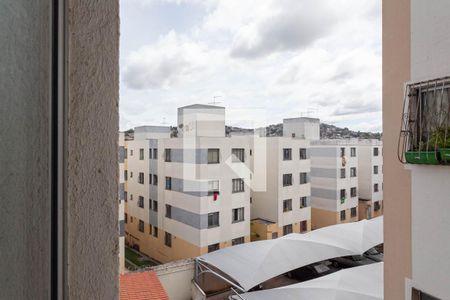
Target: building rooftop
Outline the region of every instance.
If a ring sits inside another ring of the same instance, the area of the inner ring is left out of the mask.
[[[179,107],[179,109],[225,109],[225,107],[212,105],[198,104],[191,104],[193,105],[182,106],[184,107]]]
[[[150,272],[133,272],[122,274],[120,276],[120,300],[169,300],[169,298],[161,284],[155,272]]]

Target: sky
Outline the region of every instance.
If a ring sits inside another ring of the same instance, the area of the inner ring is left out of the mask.
[[[120,129],[124,130],[142,125],[176,125],[177,107],[196,103],[205,104],[215,103],[226,108],[227,125],[239,126],[249,128],[281,123],[282,119],[303,116],[320,118],[322,122],[361,131],[381,131],[381,0],[138,0],[121,0],[120,91]]]

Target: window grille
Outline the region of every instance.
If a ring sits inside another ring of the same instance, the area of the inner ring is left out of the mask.
[[[398,144],[398,158],[402,163],[435,165],[442,164],[450,164],[450,77],[443,78],[410,84],[406,86],[404,103],[401,127]]]

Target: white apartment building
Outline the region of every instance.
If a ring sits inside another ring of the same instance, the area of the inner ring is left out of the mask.
[[[383,210],[383,153],[382,142],[378,140],[360,140],[358,143],[358,178],[359,200],[359,219],[369,219],[381,215]]]
[[[297,138],[294,136],[303,136],[297,132],[304,129],[294,125],[305,124],[301,122],[293,122],[294,119],[289,119],[290,126],[288,132],[283,129],[284,137],[254,137],[253,143],[255,154],[251,157],[254,161],[252,165],[254,173],[252,183],[251,215],[252,219],[252,240],[273,239],[291,233],[303,233],[311,230],[311,194],[310,175],[309,140]]]
[[[196,256],[225,247],[250,241],[250,190],[249,186],[250,174],[250,145],[248,137],[225,137],[225,108],[206,105],[192,105],[178,109],[178,137],[171,137],[170,128],[153,126],[137,127],[135,131],[134,140],[127,143],[128,153],[128,191],[126,237],[128,243],[154,259],[164,262]]]
[[[260,138],[266,143],[266,168],[265,172],[266,180],[266,186],[261,189],[254,189],[251,194],[252,198],[251,205],[252,231],[252,240],[270,239],[274,238],[295,232],[299,233],[310,231],[311,227],[311,211],[310,207],[311,195],[310,176],[309,141],[300,139],[283,137]],[[255,155],[259,149],[255,147]],[[252,187],[256,183],[252,179]]]
[[[125,231],[124,215],[125,207],[125,180],[124,176],[125,164],[124,166],[126,153],[125,148],[125,140],[123,132],[119,132],[119,142],[118,140],[119,148],[118,158],[119,166],[119,190],[118,194],[119,208],[119,269],[120,273],[124,272],[125,268],[125,239],[124,235]]]
[[[312,229],[315,229],[330,225],[354,221],[358,220],[358,146],[356,142],[348,140],[317,140],[311,142],[311,199]]]

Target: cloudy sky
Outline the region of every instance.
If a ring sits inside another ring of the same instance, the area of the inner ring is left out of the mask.
[[[215,100],[227,108],[227,124],[248,127],[279,123],[284,118],[302,116],[318,117],[324,122],[355,130],[381,131],[381,0],[375,0],[136,0],[121,0],[121,49],[120,126],[122,130],[141,125],[176,125],[176,107],[197,103],[209,104]]]

